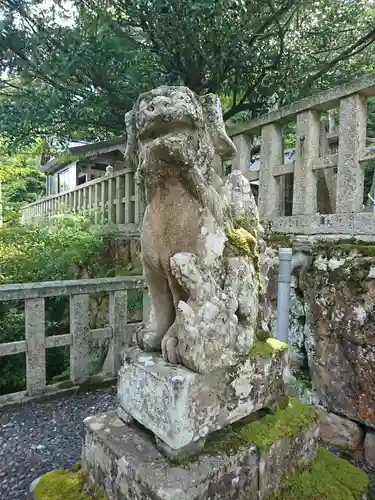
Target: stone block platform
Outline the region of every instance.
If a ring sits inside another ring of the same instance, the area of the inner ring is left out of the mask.
[[[229,427],[210,436],[203,449],[194,456],[173,460],[167,458],[158,451],[153,435],[139,426],[125,423],[117,417],[115,412],[90,417],[85,420],[85,434],[82,460],[83,466],[89,470],[92,481],[105,488],[109,500],[261,500],[268,498],[279,489],[283,478],[312,461],[316,457],[318,433],[317,414],[312,408],[303,405],[296,400],[290,400],[288,406],[258,420]]]
[[[288,370],[288,346],[274,339],[269,339],[265,342],[255,343],[249,357],[231,370],[211,372],[205,375],[193,372],[179,365],[172,365],[165,362],[160,355],[144,352],[137,347],[123,352],[123,360],[118,379],[118,394],[120,405],[119,415],[126,421],[133,419],[148,429],[163,443],[165,452],[170,455],[181,453],[185,455],[205,440],[208,435],[248,416],[278,403],[284,396],[284,384],[285,374]]]

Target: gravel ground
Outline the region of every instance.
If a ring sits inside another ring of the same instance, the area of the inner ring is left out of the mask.
[[[58,468],[69,468],[80,458],[83,421],[87,416],[111,410],[116,407],[116,387],[100,390],[86,394],[76,394],[59,399],[37,402],[32,402],[0,412],[0,500],[26,500],[31,482],[42,474],[50,470]],[[375,472],[367,470],[363,464],[357,464],[368,473],[372,483],[372,495],[369,500],[375,500]]]
[[[40,475],[52,469],[61,468],[70,468],[80,457],[81,450],[82,424],[83,419],[94,414],[107,411],[116,407],[116,387],[88,393],[66,396],[62,399],[57,399],[40,402],[32,402],[0,412],[0,500],[26,500],[31,482]]]

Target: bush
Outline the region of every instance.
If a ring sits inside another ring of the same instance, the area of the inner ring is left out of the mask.
[[[0,284],[18,283],[114,276],[117,272],[113,255],[114,237],[113,230],[108,226],[93,226],[90,216],[82,214],[66,214],[56,216],[45,226],[17,226],[0,228]],[[24,302],[20,301],[8,303],[0,302],[0,342],[10,342],[24,339]],[[2,358],[0,369],[0,393],[7,393],[25,389],[25,356],[21,354]],[[69,303],[67,297],[46,298],[46,335],[56,335],[69,332]],[[49,380],[67,370],[69,361],[69,348],[56,348],[47,350],[47,379]]]

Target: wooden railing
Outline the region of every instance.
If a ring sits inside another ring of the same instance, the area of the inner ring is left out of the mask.
[[[375,95],[375,76],[371,75],[315,95],[260,117],[243,126],[232,127],[229,132],[237,147],[237,155],[230,168],[241,170],[249,180],[259,182],[258,203],[261,221],[272,232],[299,234],[318,234],[375,235],[375,214],[363,211],[364,168],[368,161],[375,159],[375,147],[366,143],[367,97]],[[127,168],[110,177],[103,177],[78,187],[72,191],[38,201],[25,207],[23,217],[25,222],[46,214],[55,213],[60,205],[73,210],[84,208],[102,210],[103,218],[108,211],[107,220],[130,234],[138,234],[142,211],[132,172]],[[285,124],[294,122],[296,126],[295,163],[284,164],[284,146],[283,133]],[[327,134],[323,126],[322,113],[331,110],[339,110],[338,129]],[[319,182],[325,176],[330,198],[329,209],[321,210],[319,201],[322,194]],[[250,171],[251,154],[254,143],[260,144],[260,171]],[[292,186],[290,215],[284,212],[286,184]],[[329,145],[334,141],[335,150]]]
[[[90,363],[89,350],[91,344],[109,340],[108,371],[105,375],[115,377],[120,366],[120,355],[124,346],[131,345],[136,330],[142,323],[127,323],[127,290],[137,289],[143,291],[143,318],[148,314],[148,296],[143,276],[123,277],[36,283],[0,285],[0,302],[23,300],[25,305],[25,340],[0,344],[0,357],[26,353],[26,391],[0,396],[0,405],[47,393],[53,393],[61,389],[61,384],[47,385],[46,376],[46,349],[70,345],[70,380],[73,387],[85,382],[90,378],[89,367]],[[45,336],[45,297],[70,296],[70,332],[62,335]],[[109,292],[109,310],[108,327],[90,330],[89,323],[89,293]]]
[[[134,181],[134,173],[127,167],[76,187],[72,190],[59,194],[45,197],[24,207],[22,215],[22,222],[27,223],[45,219],[60,212],[69,211],[87,211],[92,213],[95,218],[95,222],[103,222],[116,225],[119,230],[130,234],[139,232],[140,210],[137,186]]]

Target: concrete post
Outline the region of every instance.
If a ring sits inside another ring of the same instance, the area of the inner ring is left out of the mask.
[[[111,367],[111,375],[116,376],[121,364],[121,353],[123,348],[131,346],[132,339],[127,336],[127,291],[120,291],[110,292],[109,297],[109,323],[112,329],[112,338],[109,346],[108,357]]]
[[[262,126],[260,159],[259,186],[258,205],[260,218],[272,218],[280,215],[280,183],[279,179],[273,175],[273,168],[284,164],[283,139],[280,124],[272,123],[263,127]]]
[[[40,394],[46,389],[46,366],[45,343],[45,307],[44,298],[39,298],[35,299],[25,299],[25,338],[27,347],[26,356],[26,378],[27,390],[29,397]]]
[[[315,174],[312,168],[312,160],[319,157],[320,121],[317,111],[306,111],[297,115],[296,134],[296,151],[294,177],[293,196],[293,215],[315,215],[317,211],[317,182]]]
[[[74,384],[86,381],[89,377],[89,365],[90,361],[89,354],[89,295],[86,294],[82,295],[76,295],[70,296],[70,332],[72,336],[72,344],[70,348],[70,372],[71,380]]]
[[[233,137],[232,140],[235,145],[237,149],[237,154],[233,161],[232,166],[232,170],[240,170],[242,174],[246,175],[249,171],[250,160],[251,156],[251,137],[241,134]]]
[[[355,94],[340,100],[340,108],[339,140],[338,163],[337,181],[336,210],[337,213],[349,213],[362,212],[364,180],[364,166],[359,163],[360,156],[365,147],[366,143],[367,107],[367,99],[359,94]]]

